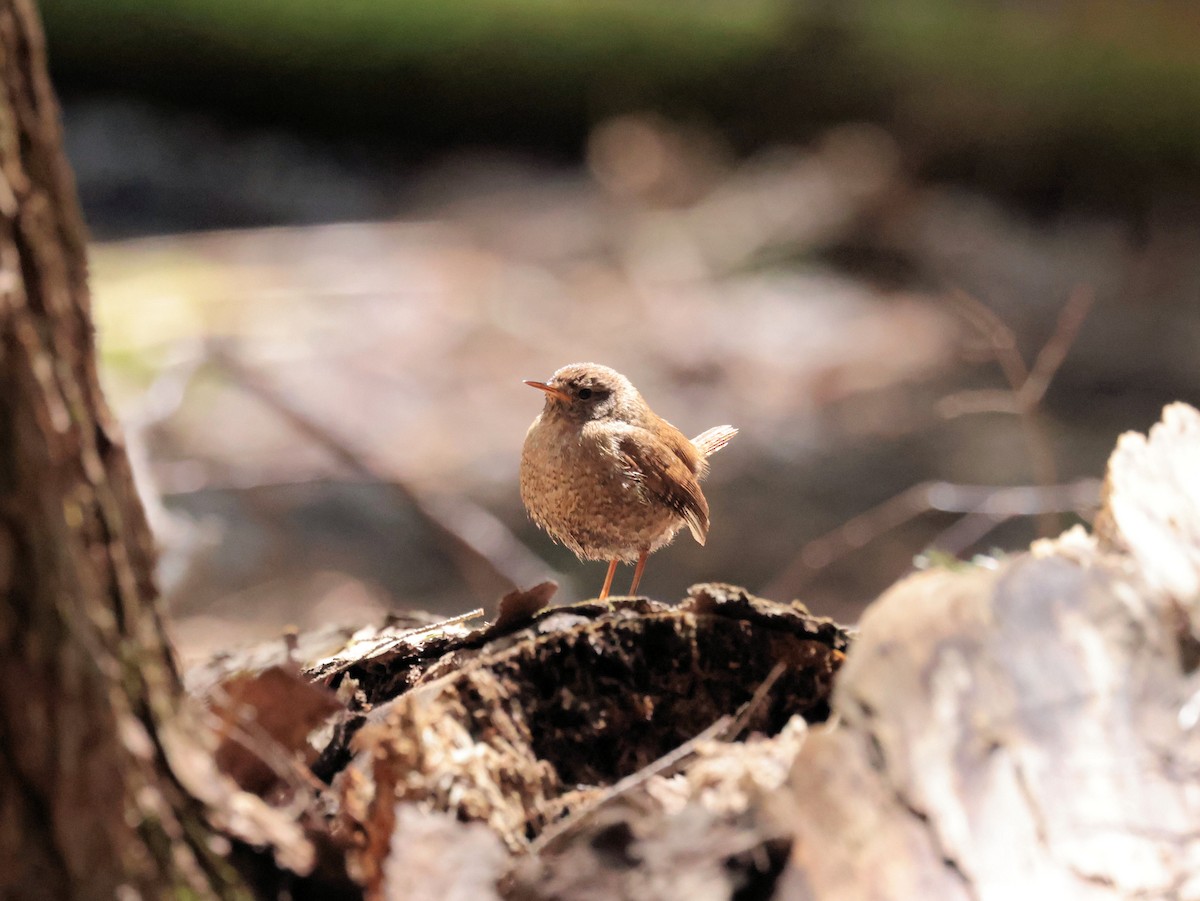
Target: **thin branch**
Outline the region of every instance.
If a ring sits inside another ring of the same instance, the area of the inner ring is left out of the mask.
[[[978,513],[1008,517],[1036,515],[1043,512],[1083,512],[1098,505],[1102,481],[1095,478],[1084,478],[1074,482],[1050,486],[975,486],[939,481],[926,483],[929,509],[947,513],[973,514]]]
[[[1060,313],[1054,333],[1039,352],[1027,378],[1018,391],[1019,405],[1023,408],[1032,408],[1039,404],[1055,375],[1072,347],[1085,320],[1094,304],[1094,293],[1087,286],[1079,286],[1072,293]]]
[[[957,558],[968,549],[976,545],[1002,524],[1016,518],[1012,515],[989,513],[971,513],[963,516],[933,539],[928,546],[932,549]]]
[[[998,315],[981,301],[961,290],[954,290],[949,296],[957,303],[964,318],[975,327],[992,356],[1001,368],[1011,388],[1015,391],[1029,378],[1029,370],[1020,354],[1014,332],[1000,319]]]
[[[522,584],[534,584],[546,580],[549,568],[489,511],[464,499],[434,498],[425,495],[400,476],[377,465],[330,428],[300,409],[263,375],[246,366],[226,351],[217,350],[210,357],[236,386],[257,399],[290,425],[297,432],[324,449],[349,470],[363,478],[381,483],[415,509],[448,548],[461,574],[479,595],[488,597],[505,593]],[[560,574],[550,572],[549,577],[561,581]]]
[[[757,688],[751,698],[740,709],[726,731],[720,734],[720,739],[726,741],[734,741],[746,728],[754,714],[762,707],[774,686],[787,670],[786,665],[781,661],[776,664]]]
[[[1000,413],[1018,415],[1020,411],[1012,390],[980,389],[959,391],[939,399],[934,406],[936,411],[943,419],[952,419],[960,416],[984,413]]]
[[[641,769],[616,782],[585,807],[543,831],[531,845],[530,853],[537,856],[554,842],[576,831],[602,808],[616,798],[643,784],[652,777],[672,770],[695,752],[702,743],[709,741],[732,742],[744,730],[754,714],[765,702],[774,686],[787,670],[786,664],[778,662],[759,685],[750,699],[741,706],[735,715],[721,717],[701,732]]]
[[[462,624],[470,620],[483,617],[485,611],[481,608],[477,608],[470,611],[432,623],[406,630],[382,643],[377,647],[361,655],[359,659],[363,661],[375,660],[394,649],[403,643],[416,636],[443,629],[449,626]]]
[[[209,700],[220,703],[224,709],[220,713],[209,707],[204,709],[203,715],[218,743],[231,740],[268,768],[275,777],[291,789],[294,795],[291,805],[298,812],[306,807],[309,799],[326,786],[310,770],[284,748],[253,716],[242,712],[224,688],[217,687]]]
[[[623,778],[604,791],[588,805],[545,829],[530,846],[530,854],[536,856],[544,851],[555,842],[575,832],[607,804],[653,777],[671,769],[695,752],[699,745],[707,741],[719,739],[737,719],[733,716],[723,715],[702,731],[641,769]]]
[[[1051,382],[1070,350],[1094,302],[1094,295],[1086,286],[1080,286],[1073,291],[1060,312],[1054,332],[1039,351],[1032,367],[1027,367],[1018,349],[1015,333],[985,304],[962,291],[953,291],[950,295],[964,317],[991,350],[991,355],[1002,371],[1010,389],[1005,401],[996,392],[960,392],[942,399],[938,406],[939,413],[948,418],[979,412],[1003,412],[1018,416],[1024,436],[1034,478],[1042,486],[1052,486],[1057,480],[1057,468],[1051,443],[1040,414],[1040,404]],[[1045,538],[1060,530],[1059,517],[1051,512],[1039,515],[1038,533]]]
[[[928,511],[930,507],[926,498],[929,482],[909,488],[805,544],[782,571],[759,593],[766,597],[792,597],[819,571],[885,533],[895,529]]]
[[[931,481],[912,486],[805,544],[787,565],[760,593],[767,597],[793,597],[818,572],[894,529],[930,512],[958,514],[967,517],[986,517],[994,523],[979,534],[980,538],[1002,521],[1020,516],[1033,516],[1049,512],[1082,514],[1098,505],[1101,485],[1099,479],[1084,479],[1061,485],[1000,487],[965,485],[940,481]],[[950,533],[949,541],[959,546],[957,552],[964,550],[973,542],[962,542],[969,535],[967,526],[960,534]]]

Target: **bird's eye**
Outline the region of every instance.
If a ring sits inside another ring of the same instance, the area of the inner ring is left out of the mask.
[[[582,400],[587,400],[591,398],[593,394],[592,389],[586,387],[579,389],[577,397]]]

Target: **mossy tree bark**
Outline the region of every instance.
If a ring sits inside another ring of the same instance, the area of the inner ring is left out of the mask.
[[[85,259],[85,233],[69,168],[63,156],[58,109],[47,74],[44,43],[33,0],[0,0],[0,595],[0,898],[73,898],[156,897],[184,887],[197,896],[241,894],[239,878],[213,851],[202,805],[183,789],[169,763],[162,735],[172,732],[180,686],[155,607],[150,536],[117,428],[98,384]]]

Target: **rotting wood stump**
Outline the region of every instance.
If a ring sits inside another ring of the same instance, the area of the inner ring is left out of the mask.
[[[798,605],[773,604],[726,585],[701,585],[677,608],[639,598],[542,610],[520,627],[490,627],[441,649],[437,664],[408,688],[418,661],[393,658],[395,665],[345,671],[372,708],[349,744],[354,759],[332,782],[342,805],[339,826],[352,835],[362,876],[370,883],[394,831],[396,803],[407,802],[487,823],[513,853],[527,850],[544,828],[601,797],[607,787],[640,770],[747,705],[743,730],[774,736],[796,715],[815,722],[826,719],[833,676],[845,653],[847,634],[831,622],[815,618]],[[408,690],[389,700],[398,687]]]
[[[397,811],[408,805],[486,824],[511,854],[522,854],[612,796],[622,780],[645,771],[680,748],[712,757],[719,747],[738,737],[787,735],[788,754],[772,771],[773,786],[782,784],[805,725],[827,719],[834,675],[844,659],[850,635],[831,621],[813,616],[801,605],[769,602],[730,585],[700,584],[676,607],[638,597],[547,608],[552,584],[505,597],[495,623],[474,631],[457,622],[434,628],[391,627],[354,637],[336,652],[307,664],[289,691],[278,684],[279,660],[256,658],[251,667],[276,687],[272,704],[323,709],[306,696],[310,685],[322,686],[345,704],[318,752],[309,751],[306,762],[330,786],[309,806],[334,811],[328,826],[336,842],[347,850],[353,880],[377,891],[397,828]],[[232,683],[246,696],[238,660],[228,659],[198,678],[200,693],[221,694]]]

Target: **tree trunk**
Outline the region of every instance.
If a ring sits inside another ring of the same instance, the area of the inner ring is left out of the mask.
[[[5,597],[0,609],[0,898],[113,898],[162,895],[185,887],[198,897],[241,893],[238,875],[211,849],[203,810],[172,774],[162,736],[169,731],[181,688],[158,617],[152,580],[152,543],[119,433],[99,387],[86,276],[85,233],[69,169],[62,152],[58,108],[48,79],[43,38],[33,0],[0,0],[0,378],[0,591]]]

